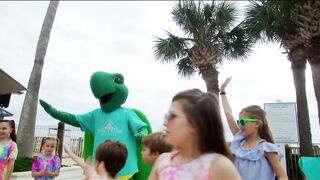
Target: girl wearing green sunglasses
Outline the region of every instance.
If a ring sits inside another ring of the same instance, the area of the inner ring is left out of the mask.
[[[238,126],[242,126],[245,127],[248,122],[255,122],[258,120],[255,118],[245,118],[237,120],[237,124]]]
[[[279,161],[282,156],[278,148],[274,143],[274,140],[266,118],[266,113],[260,106],[254,105],[249,106],[241,110],[239,114],[239,120],[235,121],[234,117],[233,117],[231,108],[227,98],[225,89],[232,77],[229,77],[220,87],[220,93],[223,107],[229,127],[234,137],[233,141],[231,143],[231,150],[235,157],[235,165],[242,179],[275,179],[275,175],[279,179],[288,179],[288,178]]]

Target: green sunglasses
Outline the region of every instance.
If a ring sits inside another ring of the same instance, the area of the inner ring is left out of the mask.
[[[249,122],[255,122],[258,120],[255,118],[245,118],[237,120],[237,125],[240,126],[244,126],[242,127],[247,126],[245,125]]]

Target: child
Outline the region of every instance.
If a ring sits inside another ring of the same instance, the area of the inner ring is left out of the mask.
[[[153,165],[160,154],[167,152],[171,152],[173,148],[173,146],[172,145],[167,143],[165,139],[165,134],[162,132],[156,132],[152,134],[145,137],[144,138],[142,141],[142,157],[144,161],[145,164],[148,164]]]
[[[12,120],[0,120],[0,168],[1,180],[8,180],[11,178],[14,166],[15,160],[17,156],[18,152],[16,141],[15,122]]]
[[[58,176],[59,176],[60,170],[60,160],[58,156],[56,155],[59,142],[60,141],[56,138],[50,137],[44,137],[41,142],[41,145],[40,150],[42,154],[36,157],[33,162],[32,169],[32,177],[33,177],[37,180],[51,180]]]
[[[241,178],[246,179],[275,179],[275,175],[280,179],[288,179],[281,165],[279,160],[282,156],[274,143],[273,137],[268,125],[266,117],[266,112],[260,107],[256,105],[252,105],[242,109],[239,115],[239,119],[236,124],[234,117],[233,117],[231,108],[227,99],[225,89],[231,79],[231,76],[220,86],[220,93],[223,107],[230,129],[234,136],[231,146],[232,153],[235,155],[235,164],[240,174]]]
[[[93,169],[90,165],[86,164],[83,160],[72,153],[68,147],[64,145],[64,149],[67,154],[79,165],[85,170],[85,172],[87,179],[97,179],[95,178],[104,179],[115,179],[118,172],[124,167],[128,154],[126,146],[122,143],[118,141],[106,140],[106,141],[99,145],[99,146],[96,151],[95,162],[95,168]],[[95,170],[97,174],[94,173],[94,169]]]
[[[230,159],[231,157],[230,153],[225,142],[223,128],[219,108],[218,98],[214,95],[210,93],[205,93],[198,89],[191,89],[178,93],[173,97],[169,112],[166,116],[164,124],[166,128],[166,140],[175,147],[176,151],[168,153],[162,153],[156,161],[150,176],[149,179],[223,179],[241,179]]]

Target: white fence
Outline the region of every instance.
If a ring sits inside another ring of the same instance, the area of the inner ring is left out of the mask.
[[[72,152],[81,157],[83,156],[83,148],[84,132],[81,131],[80,128],[74,127],[65,124],[64,139],[63,143],[69,146]],[[43,137],[56,137],[57,135],[57,125],[37,125],[35,129],[34,151],[35,154],[40,153],[40,149],[41,141]],[[62,155],[63,156],[65,156],[64,151]]]

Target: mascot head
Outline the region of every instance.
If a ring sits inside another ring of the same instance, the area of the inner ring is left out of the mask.
[[[90,85],[93,95],[98,99],[99,99],[101,109],[106,112],[111,112],[115,110],[121,106],[126,100],[128,96],[128,90],[125,84],[124,83],[124,78],[122,74],[116,73],[111,73],[103,72],[99,71],[92,74],[90,81]]]

